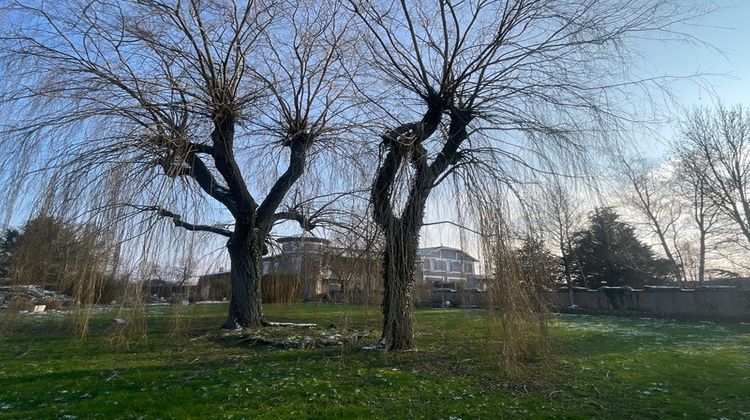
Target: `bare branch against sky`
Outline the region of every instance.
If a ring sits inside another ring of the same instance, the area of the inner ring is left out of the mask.
[[[668,77],[640,79],[632,71],[635,40],[671,33],[672,25],[702,14],[702,9],[686,8],[678,1],[487,1],[455,3],[443,1],[426,4],[403,1],[378,1],[364,3],[349,1],[365,35],[366,54],[372,70],[366,74],[380,90],[377,106],[383,125],[371,135],[380,142],[381,155],[371,193],[374,218],[384,232],[384,342],[386,349],[401,350],[413,348],[410,305],[416,249],[428,198],[432,190],[450,175],[462,176],[470,188],[480,189],[489,179],[512,185],[518,184],[519,170],[533,173],[548,168],[577,171],[625,127],[629,123],[647,119],[633,111],[638,100],[659,96],[655,92],[666,92]]]
[[[350,20],[337,2],[272,1],[222,2],[125,1],[17,2],[4,6],[2,107],[4,112],[2,143],[5,150],[3,166],[12,187],[35,190],[52,197],[60,212],[75,216],[89,212],[100,214],[102,209],[119,209],[107,222],[123,223],[124,215],[169,219],[177,228],[214,233],[226,237],[232,268],[232,298],[227,326],[260,326],[260,261],[269,232],[279,220],[293,219],[309,230],[316,225],[293,202],[279,211],[288,194],[310,163],[323,160],[328,150],[343,154],[347,147],[341,134],[357,114],[351,110],[351,88],[357,57],[344,54],[354,41],[347,29]]]
[[[3,77],[1,97],[4,201],[10,210],[31,202],[48,203],[43,209],[72,218],[94,217],[103,224],[117,226],[120,236],[146,235],[157,221],[224,239],[231,263],[232,297],[226,327],[261,326],[260,289],[261,260],[273,227],[289,219],[308,231],[325,223],[341,229],[361,195],[354,192],[372,179],[369,197],[371,215],[384,236],[384,345],[389,350],[413,349],[410,299],[417,245],[430,195],[449,179],[478,207],[495,202],[503,190],[515,193],[524,182],[536,182],[539,174],[577,177],[632,126],[654,119],[643,113],[643,105],[669,102],[672,76],[644,75],[637,69],[643,40],[690,39],[678,28],[711,8],[705,3],[661,0],[357,1],[257,0],[253,1],[81,0],[46,2],[34,0],[3,5],[0,41]]]

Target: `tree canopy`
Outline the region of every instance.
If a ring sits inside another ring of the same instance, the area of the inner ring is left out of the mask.
[[[515,250],[519,263],[519,267],[521,272],[525,278],[532,279],[537,283],[549,286],[555,283],[562,281],[562,263],[561,259],[553,255],[547,248],[542,240],[529,236],[524,239],[521,246]]]
[[[369,211],[383,238],[383,344],[389,351],[414,349],[411,297],[419,238],[430,194],[449,178],[464,186],[472,202],[496,203],[496,191],[514,189],[523,173],[578,170],[626,124],[640,119],[633,104],[667,89],[669,77],[642,78],[632,57],[643,38],[659,38],[703,11],[700,3],[688,8],[680,0],[515,0],[507,1],[323,0],[181,1],[159,0],[73,0],[62,2],[30,0],[0,7],[0,98],[2,165],[10,206],[24,188],[32,192],[19,200],[42,200],[72,219],[97,214],[118,238],[147,236],[159,218],[192,232],[207,232],[224,240],[230,262],[231,298],[225,328],[262,327],[260,274],[269,236],[276,225],[290,219],[309,231],[324,222],[326,205],[301,205],[297,191],[306,173],[320,183],[333,200],[353,191],[331,194],[340,178],[358,177],[370,185]]]
[[[577,257],[575,261],[577,266],[574,272],[577,284],[591,288],[598,288],[604,286],[622,286],[639,287],[662,284],[670,279],[670,264],[667,260],[655,258],[653,251],[636,237],[634,227],[622,222],[619,215],[613,210],[605,207],[597,209],[589,218],[589,226],[577,233],[574,241],[573,254]]]
[[[106,244],[94,225],[73,225],[52,217],[42,215],[28,220],[20,230],[8,229],[2,242],[0,258],[5,260],[6,275],[13,283],[47,286],[84,301],[93,302],[97,300],[101,290],[101,284],[110,272],[112,258],[111,247]]]
[[[0,240],[0,279],[7,278],[12,256],[17,246],[19,234],[18,230],[12,228],[8,228],[3,232],[3,236]]]

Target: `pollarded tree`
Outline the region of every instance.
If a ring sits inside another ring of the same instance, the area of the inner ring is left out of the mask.
[[[480,183],[489,177],[508,181],[513,167],[530,166],[545,156],[558,163],[575,160],[590,151],[606,131],[619,125],[632,98],[639,96],[633,87],[661,89],[660,80],[638,81],[629,74],[631,41],[665,29],[697,12],[680,1],[665,0],[487,0],[463,1],[349,0],[364,32],[371,84],[363,82],[363,92],[374,98],[373,107],[382,122],[376,136],[381,152],[371,193],[372,212],[385,237],[384,259],[383,344],[387,350],[406,350],[414,348],[411,299],[417,245],[428,198],[441,181],[453,174]]]
[[[167,218],[180,228],[224,236],[231,263],[231,299],[225,328],[253,327],[262,325],[260,275],[266,237],[277,222],[290,218],[309,230],[315,222],[292,205],[282,206],[288,193],[313,158],[332,145],[343,149],[334,132],[340,121],[351,118],[346,94],[353,76],[343,61],[356,59],[355,55],[344,55],[348,24],[337,10],[337,2],[197,0],[182,1],[162,0],[74,0],[62,2],[31,1],[6,3],[2,10],[2,138],[4,177],[14,184],[36,189],[40,194],[72,208],[72,214],[104,214],[110,223],[122,225],[127,216]],[[201,223],[196,219],[213,217],[216,223]],[[129,236],[139,233],[123,229]]]

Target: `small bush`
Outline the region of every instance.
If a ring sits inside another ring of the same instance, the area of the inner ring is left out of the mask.
[[[13,297],[8,302],[8,312],[11,314],[16,314],[23,311],[29,311],[33,310],[34,304],[29,298],[23,297]]]

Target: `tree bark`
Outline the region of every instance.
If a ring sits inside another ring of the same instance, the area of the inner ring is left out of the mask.
[[[383,273],[384,289],[382,308],[384,319],[381,339],[386,351],[406,351],[414,349],[414,338],[412,320],[412,293],[419,232],[422,226],[426,202],[439,176],[445,172],[454,161],[460,145],[467,137],[466,127],[471,119],[471,113],[452,109],[449,132],[441,151],[429,165],[426,150],[421,143],[436,131],[441,118],[442,107],[430,107],[420,123],[403,125],[383,136],[383,143],[389,150],[376,175],[371,194],[375,221],[383,231],[385,242]],[[415,172],[403,211],[398,218],[394,213],[394,205],[391,195],[398,171],[403,164],[409,164]],[[400,138],[411,131],[413,143]]]
[[[384,252],[383,266],[384,291],[382,304],[383,322],[383,330],[381,339],[386,351],[407,351],[415,348],[412,317],[412,292],[415,279],[414,275],[418,235],[413,229],[403,230],[390,229],[385,232],[386,248]]]
[[[699,257],[698,278],[698,282],[700,286],[704,285],[705,277],[705,266],[706,244],[706,234],[705,230],[701,229],[700,235],[699,246]]]
[[[666,241],[664,233],[658,223],[654,217],[653,222],[656,227],[654,230],[656,233],[667,258],[671,263],[674,275],[679,287],[684,287],[682,272],[681,266],[677,262]]]
[[[570,263],[570,253],[566,251],[564,246],[561,246],[560,248],[562,255],[562,260],[564,268],[564,274],[566,281],[568,291],[569,303],[571,307],[575,305],[574,301],[573,286]]]
[[[238,226],[227,244],[231,265],[230,273],[231,293],[228,317],[223,326],[224,329],[255,328],[262,326],[263,320],[261,306],[261,274],[263,249],[262,248],[262,241],[250,226]]]

